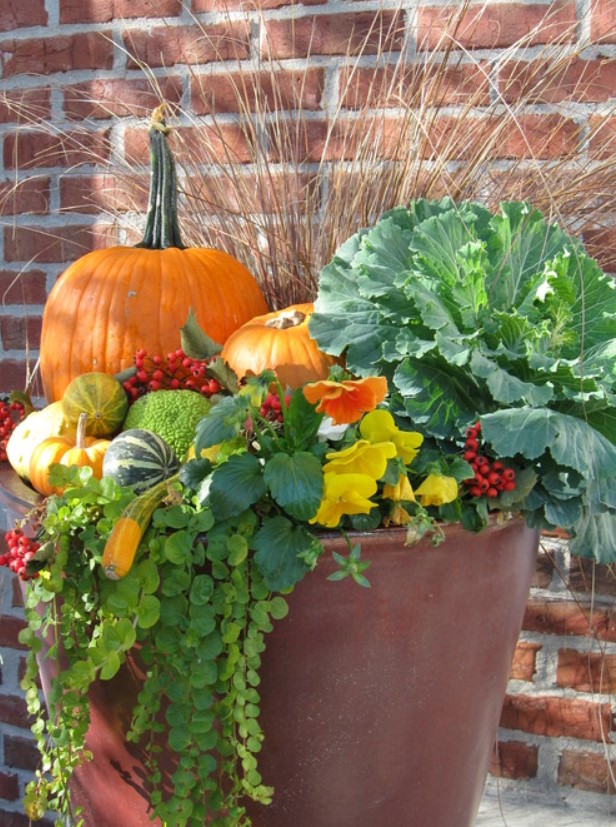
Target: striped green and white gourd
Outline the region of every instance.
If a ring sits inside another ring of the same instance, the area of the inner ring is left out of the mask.
[[[175,452],[163,438],[152,432],[144,429],[129,429],[121,433],[111,441],[103,462],[103,477],[111,477],[120,485],[130,487],[137,493],[142,492],[176,473],[180,467],[180,463]]]

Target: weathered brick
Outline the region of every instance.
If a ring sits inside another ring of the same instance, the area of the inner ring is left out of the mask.
[[[602,565],[588,559],[576,557],[571,560],[568,584],[570,588],[577,592],[594,593],[616,596],[616,571],[614,565]]]
[[[610,610],[585,607],[573,599],[568,600],[548,601],[531,597],[527,604],[523,626],[524,630],[547,634],[551,634],[586,637],[590,635],[602,640],[612,642],[616,641],[616,619]]]
[[[113,45],[109,38],[109,32],[105,33],[96,31],[24,40],[3,40],[0,44],[0,50],[3,54],[3,74],[5,78],[23,74],[47,75],[60,72],[83,69],[110,69],[113,64]]]
[[[608,160],[613,159],[616,155],[616,116],[593,116],[589,119],[590,137],[589,146],[592,157],[596,160]]]
[[[64,108],[67,118],[77,120],[118,118],[130,116],[145,119],[160,102],[161,97],[170,104],[178,104],[182,94],[181,79],[168,76],[158,80],[158,90],[154,90],[147,79],[100,78],[65,87],[64,92]]]
[[[402,15],[394,12],[370,12],[310,16],[294,19],[270,19],[266,21],[264,37],[261,48],[263,53],[276,59],[299,58],[314,55],[374,54],[380,51],[400,50],[403,44],[404,30],[404,23]]]
[[[589,692],[611,694],[616,691],[616,655],[580,652],[575,650],[561,649],[558,653],[557,682],[559,686],[572,688],[579,692]]]
[[[616,43],[616,0],[591,0],[591,37],[594,41],[606,43]]]
[[[515,679],[528,682],[532,682],[536,669],[536,658],[537,652],[543,647],[539,644],[519,641],[516,646],[510,675],[511,679]]]
[[[616,790],[616,786],[613,779],[616,774],[616,760],[609,762],[604,753],[597,753],[565,749],[560,758],[558,769],[558,783],[564,785],[592,792],[609,794],[613,795]]]
[[[585,700],[548,696],[508,695],[506,697],[501,716],[500,726],[506,729],[517,730],[552,737],[571,737],[601,742],[613,729],[612,707],[608,704],[593,703]]]
[[[237,186],[230,190],[227,177],[217,175],[207,176],[201,174],[187,180],[185,187],[190,196],[186,209],[198,213],[216,213],[219,204],[224,203],[226,209],[243,210],[246,214],[273,213],[281,202],[292,205],[292,209],[301,212],[305,209],[318,210],[318,197],[317,186],[313,178],[308,174],[286,175],[282,173],[273,173],[265,183],[261,177],[250,174],[239,176]]]
[[[2,358],[0,361],[0,393],[8,393],[16,389],[25,389],[28,376],[33,374],[36,364],[33,360],[29,365],[30,373],[29,375],[25,360],[19,360],[12,358]],[[35,395],[42,396],[42,388],[39,381],[36,381],[30,391]]]
[[[0,339],[5,350],[22,350],[28,347],[38,350],[40,343],[41,325],[42,321],[41,317],[33,316],[25,317],[3,316],[0,319]]]
[[[244,21],[230,21],[220,24],[214,24],[203,29],[196,25],[192,26],[164,27],[154,27],[147,29],[132,30],[124,33],[123,39],[130,56],[128,62],[129,68],[136,68],[139,61],[151,67],[163,67],[170,68],[178,64],[201,65],[215,61],[248,59],[250,52],[250,25]]]
[[[307,70],[248,73],[230,73],[193,77],[191,84],[191,98],[193,111],[198,115],[217,113],[252,111],[261,112],[298,109],[310,111],[320,109],[325,79],[325,74],[323,68],[312,68]]]
[[[575,36],[576,10],[575,0],[558,0],[553,3],[477,3],[465,8],[452,5],[440,6],[420,6],[417,15],[418,42],[422,50],[448,47],[452,37],[462,46],[469,49],[489,49],[507,47],[521,40],[528,46],[564,40],[571,41]]]
[[[60,0],[60,22],[64,24],[85,23],[106,23],[117,20],[145,17],[177,17],[181,12],[183,4],[180,0],[90,0],[86,3],[81,0]]]
[[[122,213],[131,210],[145,211],[147,207],[149,176],[145,174],[118,177],[114,175],[100,174],[90,174],[86,175],[71,175],[61,176],[59,180],[60,188],[61,209],[87,214],[96,214],[104,212]]]
[[[31,719],[28,713],[24,697],[0,693],[0,722],[7,723],[18,727],[27,728],[31,725]]]
[[[194,12],[223,12],[233,10],[263,10],[276,9],[286,7],[292,7],[296,4],[297,0],[192,0],[192,8]],[[328,0],[302,0],[302,6],[322,5]]]
[[[19,784],[18,777],[16,774],[0,771],[0,799],[4,799],[6,801],[15,801],[19,796]]]
[[[23,0],[4,0],[0,6],[0,31],[13,31],[17,29],[31,26],[46,25],[48,21],[48,16],[45,7],[45,0],[28,0],[28,2],[23,2]]]
[[[50,88],[42,87],[40,88],[7,90],[0,99],[0,123],[27,123],[32,121],[49,120],[51,111],[50,106]]]
[[[573,154],[577,148],[580,138],[580,127],[576,122],[569,118],[556,114],[521,114],[507,131],[507,139],[500,150],[495,146],[494,157],[514,158],[523,159],[531,158],[544,159],[554,159]]]
[[[340,83],[342,106],[357,109],[367,107],[399,107],[401,99],[407,102],[420,99],[433,107],[466,103],[481,106],[489,103],[488,63],[483,62],[454,65],[446,68],[436,65],[423,66],[416,63],[408,66],[376,68],[366,67],[342,68]]]
[[[8,180],[0,183],[0,215],[46,214],[49,208],[50,184],[49,178],[45,176],[30,176],[26,178],[22,178],[17,184],[14,180]]]
[[[5,137],[3,151],[4,163],[7,168],[17,168],[30,169],[36,167],[74,167],[80,164],[91,164],[106,160],[109,155],[108,133],[104,131],[90,131],[80,130],[68,131],[60,135],[32,129],[9,132]]]
[[[98,224],[83,226],[79,225],[47,227],[43,229],[29,226],[5,227],[4,232],[5,260],[14,262],[34,260],[41,263],[63,263],[72,261],[90,250],[108,246],[107,239],[114,237],[114,230],[110,225]]]
[[[616,228],[612,227],[586,229],[582,230],[582,237],[585,245],[590,255],[596,259],[601,268],[610,273],[616,273]]]
[[[499,91],[505,101],[514,102],[522,100],[526,103],[561,103],[568,100],[582,103],[607,101],[611,96],[616,85],[616,59],[611,58],[589,59],[576,58],[566,61],[559,61],[554,64],[544,61],[512,61],[505,64],[499,72]]]
[[[490,768],[491,775],[502,778],[517,779],[526,779],[533,778],[537,775],[538,763],[538,746],[515,741],[504,741],[496,744],[492,757]]]
[[[40,270],[29,269],[19,272],[8,270],[0,270],[0,299],[4,305],[29,304],[44,304],[47,296],[46,285],[46,274]]]
[[[18,640],[18,634],[26,625],[25,621],[21,618],[11,615],[3,615],[0,624],[0,646],[5,647],[21,649],[25,648]]]
[[[6,733],[4,736],[4,757],[6,765],[13,768],[27,770],[33,772],[40,766],[40,756],[33,739]]]

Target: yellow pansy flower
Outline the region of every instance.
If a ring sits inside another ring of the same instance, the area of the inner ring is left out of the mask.
[[[308,521],[312,524],[317,523],[329,528],[337,527],[342,517],[348,514],[368,514],[375,505],[369,498],[376,493],[377,484],[374,478],[364,474],[348,474],[324,473],[324,492],[322,500],[316,515]]]
[[[393,416],[387,411],[378,409],[365,415],[359,426],[361,435],[365,439],[373,443],[392,441],[396,447],[397,455],[401,458],[405,465],[409,464],[415,457],[423,441],[423,436],[419,433],[400,430],[396,425]]]
[[[393,442],[383,442],[374,444],[366,440],[359,440],[349,447],[337,452],[331,452],[326,454],[327,463],[323,466],[324,473],[349,474],[365,474],[376,480],[380,479],[386,471],[387,460],[396,456],[396,448]]]
[[[458,482],[452,477],[433,473],[428,475],[418,488],[414,491],[422,506],[437,506],[454,501],[458,495]]]
[[[383,490],[383,497],[397,502],[405,501],[410,502],[415,502],[415,495],[411,485],[406,474],[400,474],[398,481],[395,485],[384,485]]]

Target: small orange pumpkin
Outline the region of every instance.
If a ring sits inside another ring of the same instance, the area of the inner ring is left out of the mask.
[[[267,369],[274,370],[281,384],[294,389],[306,383],[326,379],[335,359],[320,351],[308,332],[308,322],[314,308],[312,302],[288,306],[284,309],[255,317],[240,328],[228,338],[221,353],[222,357],[241,379],[249,373],[256,375]]]
[[[49,470],[51,465],[58,463],[67,466],[76,465],[80,467],[91,467],[95,478],[101,479],[104,456],[111,441],[86,436],[86,426],[88,417],[86,413],[82,413],[79,418],[76,432],[74,438],[69,435],[50,437],[45,439],[37,445],[32,454],[29,469],[30,482],[36,490],[44,496],[62,493],[63,489],[52,486],[49,481]]]

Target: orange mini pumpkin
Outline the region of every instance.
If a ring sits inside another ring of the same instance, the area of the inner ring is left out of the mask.
[[[313,309],[312,302],[288,306],[284,309],[255,317],[240,328],[228,338],[221,353],[222,357],[241,379],[249,373],[258,374],[267,369],[274,370],[282,385],[296,388],[306,383],[325,379],[335,359],[320,351],[308,332],[308,322]]]
[[[213,340],[222,344],[233,331],[257,314],[266,312],[268,308],[259,286],[250,272],[231,255],[215,249],[185,248],[181,240],[176,203],[176,180],[174,162],[166,141],[167,128],[160,108],[153,113],[150,131],[151,161],[150,198],[144,239],[134,247],[116,246],[91,252],[78,259],[63,273],[50,292],[43,314],[40,369],[44,392],[48,403],[59,399],[72,379],[81,374],[95,371],[114,374],[132,366],[135,352],[143,346],[150,355],[164,355],[180,346],[180,328],[192,308],[200,325]]]
[[[102,479],[102,468],[104,456],[111,441],[86,436],[87,413],[80,414],[75,436],[57,436],[47,438],[37,445],[32,454],[29,469],[30,482],[36,490],[44,496],[62,493],[63,489],[52,486],[49,481],[49,470],[51,465],[58,463],[67,466],[76,465],[80,467],[91,467],[95,478]]]

